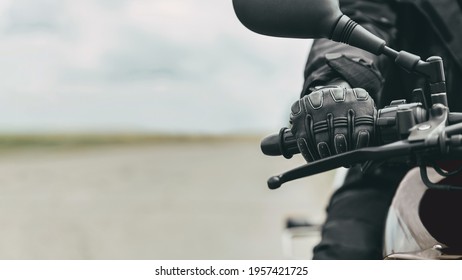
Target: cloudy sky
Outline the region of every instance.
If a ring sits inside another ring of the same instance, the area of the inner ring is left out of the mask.
[[[306,40],[271,38],[255,34],[243,27],[234,15],[231,0],[2,0],[0,6],[0,132],[126,132],[203,133],[270,132],[286,124],[290,105],[297,99],[302,83],[302,73],[310,42]]]

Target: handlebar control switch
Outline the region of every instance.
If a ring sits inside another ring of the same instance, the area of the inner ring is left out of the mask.
[[[408,137],[410,133],[410,129],[417,124],[413,115],[412,109],[407,108],[405,109],[400,109],[398,106],[397,117],[397,121],[398,131],[400,138],[400,139],[404,139]]]
[[[421,102],[411,103],[406,103],[405,100],[396,100],[391,102],[391,104],[378,111],[376,122],[376,126],[378,131],[378,136],[383,145],[407,138],[410,132],[409,130],[414,126],[419,123],[425,122],[428,119],[427,112]]]

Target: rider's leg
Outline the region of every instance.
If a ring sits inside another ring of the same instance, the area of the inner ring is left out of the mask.
[[[327,218],[322,230],[322,241],[314,248],[313,259],[381,259],[382,255],[383,235],[386,217],[388,210],[397,187],[401,179],[406,172],[406,168],[378,168],[365,174],[361,173],[358,166],[350,169],[346,178],[344,185],[335,192],[331,198],[327,211]]]

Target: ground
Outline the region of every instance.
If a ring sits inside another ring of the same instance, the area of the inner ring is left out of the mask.
[[[324,219],[324,209],[331,190],[332,172],[289,183],[278,190],[269,190],[266,186],[267,177],[304,163],[300,157],[291,160],[263,156],[259,149],[259,139],[250,137],[241,139],[192,139],[152,141],[140,141],[133,143],[101,143],[88,145],[46,146],[5,149],[0,156],[0,259],[283,259],[281,240],[285,218],[292,215],[308,217],[316,223]],[[296,248],[301,257],[309,258],[311,243],[304,243]]]

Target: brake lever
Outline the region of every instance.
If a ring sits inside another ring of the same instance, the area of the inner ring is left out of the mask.
[[[376,147],[369,147],[347,152],[322,159],[306,164],[270,178],[267,183],[270,189],[277,189],[284,183],[323,172],[348,165],[352,165],[364,162],[370,160],[380,160],[389,159],[395,157],[400,157],[407,154],[411,154],[412,151],[425,148],[426,146],[424,141],[414,142],[409,142],[407,139],[382,146]]]
[[[429,120],[419,124],[410,129],[410,133],[408,139],[377,147],[368,147],[336,155],[309,163],[270,178],[267,183],[270,189],[277,189],[284,183],[344,166],[357,164],[367,161],[377,161],[410,155],[414,152],[427,149],[428,153],[432,147],[441,154],[448,153],[448,147],[446,144],[446,125],[448,121],[448,108],[441,104],[434,104],[431,109]],[[422,179],[429,188],[435,188],[435,185],[425,178],[427,178],[421,168],[422,175]],[[442,188],[448,188],[448,185]]]

